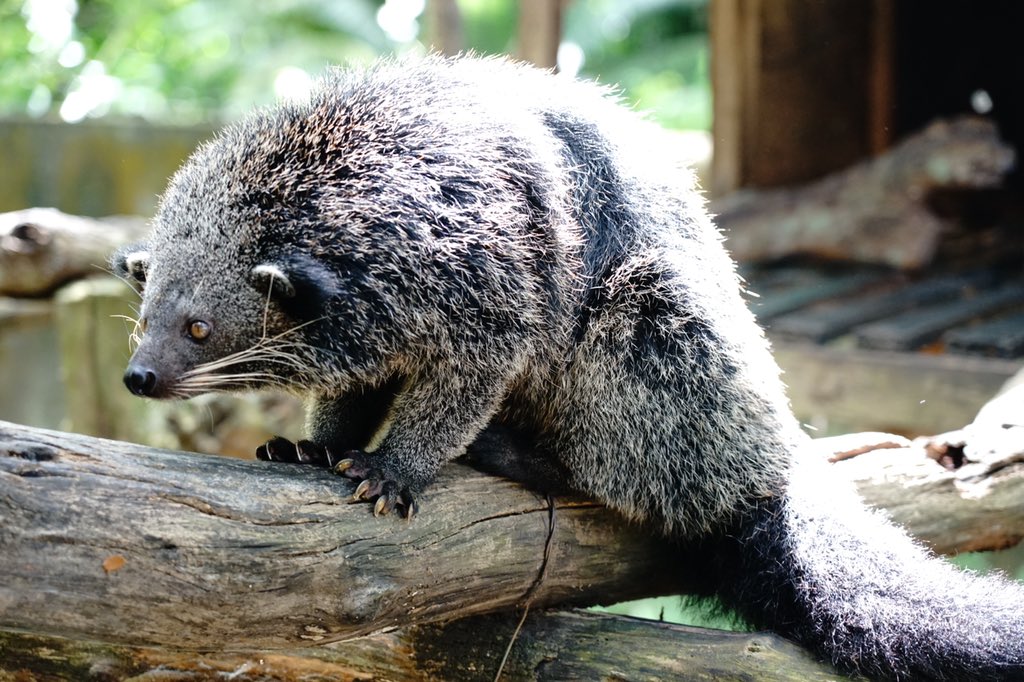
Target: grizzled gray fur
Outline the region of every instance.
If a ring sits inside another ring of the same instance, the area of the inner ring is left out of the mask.
[[[963,575],[928,555],[800,454],[805,439],[792,416],[764,336],[745,306],[736,272],[670,137],[628,110],[601,88],[499,60],[430,58],[326,75],[307,102],[254,113],[199,149],[171,181],[147,243],[120,251],[113,266],[142,289],[141,340],[124,378],[131,391],[157,399],[274,386],[308,396],[310,440],[293,445],[276,438],[258,451],[261,458],[322,463],[359,482],[356,496],[376,500],[375,511],[414,513],[417,497],[444,463],[469,452],[479,466],[549,491],[573,490],[596,498],[637,521],[655,526],[705,564],[692,582],[718,595],[754,623],[794,637],[844,668],[886,678],[1015,679],[1024,675],[1024,593],[1004,581]]]

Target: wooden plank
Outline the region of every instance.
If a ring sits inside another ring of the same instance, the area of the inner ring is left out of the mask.
[[[751,301],[750,306],[762,324],[767,323],[778,317],[820,302],[831,300],[858,292],[885,279],[886,275],[875,272],[859,272],[835,277],[821,277],[817,280],[767,292],[761,298]]]
[[[905,313],[896,318],[885,319],[861,326],[854,331],[859,346],[883,350],[908,351],[916,349],[940,337],[943,332],[958,324],[981,318],[1012,306],[1018,306],[1024,303],[1024,284],[1013,284],[965,298]]]
[[[910,435],[942,433],[970,423],[978,411],[1021,367],[1020,362],[992,358],[900,353],[782,342],[775,344],[775,356],[784,373],[794,411],[801,420],[819,429],[818,435],[857,431],[881,431]]]
[[[863,324],[934,302],[956,298],[965,289],[978,284],[987,275],[979,274],[927,280],[894,290],[881,292],[854,301],[824,305],[788,314],[777,319],[772,326],[772,333],[783,339],[821,343],[836,338]]]
[[[141,119],[119,118],[116,122],[106,119],[87,120],[71,126],[59,120],[33,120],[26,118],[5,119],[0,126],[0,147],[3,151],[3,161],[0,165],[0,211],[20,210],[28,206],[58,206],[68,213],[82,216],[127,215],[151,215],[168,178],[199,143],[213,134],[211,127],[158,126]]]
[[[988,321],[967,327],[948,331],[942,337],[946,348],[952,352],[982,354],[1005,358],[1012,358],[1024,355],[1024,312]]]

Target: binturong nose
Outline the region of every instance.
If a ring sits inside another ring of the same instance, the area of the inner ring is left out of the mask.
[[[150,369],[144,367],[133,365],[129,365],[124,375],[123,380],[127,388],[134,394],[140,396],[151,396],[156,386],[157,380],[157,376],[155,372]]]

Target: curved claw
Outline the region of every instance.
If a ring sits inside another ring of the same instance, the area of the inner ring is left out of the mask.
[[[296,463],[327,467],[339,475],[359,482],[351,498],[353,502],[374,501],[373,512],[375,516],[386,515],[398,508],[404,518],[410,519],[419,511],[409,487],[388,477],[375,463],[372,457],[360,451],[349,451],[344,458],[336,462],[327,448],[308,440],[292,441],[278,436],[258,447],[255,454],[258,459],[265,461]]]
[[[296,458],[298,462],[308,464],[330,468],[331,462],[331,457],[328,449],[308,440],[301,440],[295,443]]]
[[[379,496],[384,492],[385,482],[377,479],[364,479],[357,487],[353,495],[353,500],[358,501],[365,500],[369,500]]]
[[[383,489],[375,503],[373,512],[375,516],[386,515],[398,508],[402,516],[409,521],[416,514],[417,507],[413,498],[408,489],[399,490],[396,484],[390,481],[383,484]]]
[[[365,480],[359,484],[354,492],[352,497],[356,500],[360,500],[364,498],[370,489],[372,485],[371,481]]]
[[[407,520],[412,520],[415,515],[418,514],[418,505],[412,495],[406,492],[407,493],[403,493],[404,510],[404,518]]]
[[[385,515],[396,509],[400,509],[403,517],[410,518],[418,511],[412,494],[408,487],[390,478],[374,464],[372,457],[358,451],[352,451],[343,459],[336,463],[333,467],[334,472],[344,477],[359,481],[351,498],[353,502],[364,501],[374,501],[373,512],[375,517]]]
[[[345,458],[339,461],[333,467],[333,471],[348,478],[358,480],[372,478],[379,478],[383,480],[386,478],[376,467],[370,458],[358,451],[350,451],[345,454]]]

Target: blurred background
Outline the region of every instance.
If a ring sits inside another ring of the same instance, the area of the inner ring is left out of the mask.
[[[0,89],[2,113],[75,123],[86,119],[131,118],[175,126],[228,121],[256,106],[303,93],[312,77],[330,65],[370,61],[383,54],[419,52],[440,44],[448,53],[468,48],[484,54],[518,53],[519,2],[511,0],[465,0],[427,4],[425,0],[351,0],[342,3],[307,0],[277,0],[256,5],[239,2],[160,0],[142,6],[122,0],[4,0],[0,38],[5,73]],[[555,48],[559,70],[621,84],[629,97],[669,127],[710,129],[706,0],[642,0],[638,2],[590,0],[565,4]]]
[[[523,54],[518,42],[519,3],[512,0],[475,0],[428,3],[423,0],[349,0],[345,2],[278,0],[263,3],[163,0],[143,4],[117,0],[0,0],[0,57],[4,66],[0,87],[0,115],[13,119],[0,133],[5,162],[0,191],[0,211],[32,205],[55,205],[67,212],[96,216],[120,213],[149,214],[167,176],[200,139],[254,107],[305,94],[314,77],[330,65],[366,63],[381,55],[425,52],[430,45],[443,45],[452,54],[464,48],[487,54]],[[556,17],[541,2],[528,34],[539,38],[543,21],[558,21],[557,33],[548,38],[562,71],[621,85],[628,100],[671,128],[709,131],[711,118],[706,1],[644,0],[637,2],[594,0],[568,4]]]
[[[301,410],[296,404],[265,396],[234,400],[203,398],[178,406],[151,405],[130,397],[119,382],[127,357],[132,301],[118,282],[102,275],[107,252],[141,232],[168,177],[201,141],[254,107],[303,96],[327,66],[366,63],[382,55],[464,51],[511,55],[563,73],[618,85],[625,101],[676,133],[687,149],[752,290],[751,305],[772,336],[797,415],[818,435],[882,429],[912,437],[960,428],[1018,372],[1024,352],[1024,226],[1018,156],[1024,120],[1024,52],[1016,47],[1024,5],[986,0],[470,0],[269,0],[255,4],[228,0],[0,0],[0,213],[0,241],[0,419],[194,450],[250,456],[254,445],[274,433],[295,437],[301,432]],[[1019,556],[1005,553],[963,561],[1018,570]],[[660,601],[628,608],[677,618],[676,604]],[[64,213],[19,213],[33,207],[55,207]]]

